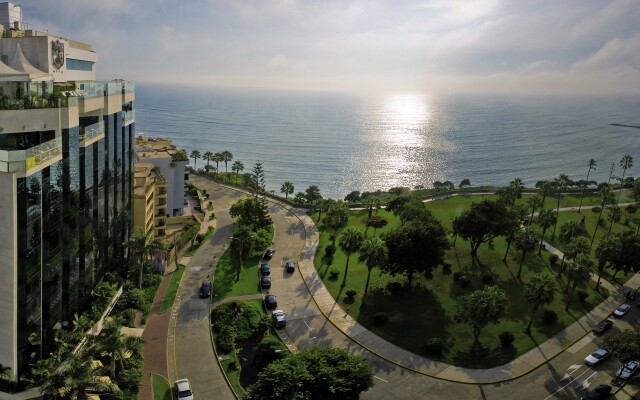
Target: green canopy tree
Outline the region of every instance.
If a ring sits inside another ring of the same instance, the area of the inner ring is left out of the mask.
[[[505,291],[495,286],[489,286],[482,290],[477,290],[467,295],[462,296],[458,298],[456,319],[469,324],[473,330],[474,342],[473,340],[472,349],[476,349],[480,344],[479,337],[483,329],[490,323],[497,324],[501,318],[505,315],[509,303]]]
[[[532,313],[529,321],[524,331],[525,333],[529,334],[531,330],[531,326],[536,313],[540,306],[549,304],[553,301],[557,287],[556,279],[550,274],[546,272],[534,274],[526,284],[524,290],[527,301],[532,304]]]
[[[356,227],[350,226],[345,229],[342,234],[339,243],[340,247],[345,254],[346,258],[345,270],[341,287],[343,287],[346,285],[349,263],[351,255],[359,250],[365,238],[364,234]]]
[[[608,263],[612,265],[614,264],[620,252],[621,245],[619,236],[608,234],[601,240],[596,248],[595,253],[598,263],[598,278],[596,288],[598,288],[600,284],[602,274],[607,264]]]
[[[309,203],[312,208],[313,208],[322,197],[319,189],[318,186],[314,185],[310,185],[305,191],[305,196],[307,203]]]
[[[640,359],[640,331],[636,329],[632,330],[626,329],[623,331],[606,335],[604,340],[606,345],[606,348],[610,350],[612,354],[622,362],[625,363],[632,360]]]

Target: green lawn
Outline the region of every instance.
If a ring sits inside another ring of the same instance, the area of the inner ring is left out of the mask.
[[[185,253],[186,258],[187,257],[192,257],[202,245],[208,241],[214,233],[214,228],[210,226],[209,226],[206,233],[205,233],[203,238],[197,246]]]
[[[581,285],[576,289],[587,293],[586,301],[581,302],[574,292],[569,312],[563,311],[568,296],[563,292],[566,278],[558,279],[558,289],[555,300],[546,308],[557,313],[558,321],[554,324],[546,325],[538,318],[534,320],[531,337],[522,333],[531,314],[531,308],[523,295],[523,284],[535,273],[546,271],[558,273],[548,262],[548,252],[539,258],[534,251],[528,255],[524,265],[520,282],[515,279],[521,254],[512,247],[505,263],[501,262],[507,247],[503,238],[497,238],[490,244],[481,245],[479,251],[480,266],[472,267],[469,244],[460,237],[446,255],[446,260],[452,267],[452,271],[434,270],[432,276],[414,278],[414,287],[409,290],[403,277],[391,277],[376,270],[372,272],[369,292],[364,307],[362,298],[368,270],[357,261],[357,253],[351,257],[346,287],[342,288],[341,284],[346,258],[341,250],[337,250],[331,266],[324,254],[324,247],[330,243],[329,234],[320,223],[320,247],[315,259],[317,269],[328,289],[346,311],[368,328],[380,336],[416,354],[425,354],[424,345],[429,338],[438,337],[446,341],[448,350],[440,357],[443,361],[467,367],[485,368],[502,364],[531,349],[573,322],[608,296],[606,292],[598,293],[592,289],[593,284]],[[486,327],[480,338],[481,343],[489,349],[484,357],[470,357],[468,352],[473,339],[471,329],[468,325],[454,321],[457,297],[482,288],[487,284],[496,284],[505,290],[511,303],[508,314],[499,324]],[[454,217],[480,198],[463,196],[427,203],[427,207],[449,228]],[[365,231],[367,211],[353,211],[349,223]],[[502,349],[497,336],[504,331],[509,331],[516,337],[512,348]],[[469,288],[462,288],[452,280],[455,271],[461,271],[471,278],[472,283]],[[399,223],[393,214],[381,209],[378,214],[390,220],[386,227],[377,231],[376,235],[392,229]],[[377,312],[385,312],[390,319],[383,325],[376,325],[373,318]],[[357,294],[353,300],[346,297],[345,292],[349,289],[357,290]],[[337,279],[332,279],[329,273],[332,269],[341,272]],[[367,235],[372,236],[374,230],[369,228]],[[313,213],[313,218],[317,218],[317,213]]]
[[[242,266],[239,281],[236,280],[237,273],[236,268],[231,258],[231,250],[228,248],[221,257],[216,268],[212,296],[213,302],[221,300],[228,297],[255,294],[260,292],[258,277],[258,263],[262,253],[254,253],[246,260]]]
[[[170,385],[166,378],[160,375],[153,373],[151,375],[151,379],[153,394],[153,400],[172,400],[172,393]]]
[[[176,270],[172,274],[170,282],[164,297],[162,304],[160,308],[160,313],[166,312],[167,310],[171,309],[174,303],[178,288],[179,288],[180,282],[185,269],[184,265],[180,264]]]

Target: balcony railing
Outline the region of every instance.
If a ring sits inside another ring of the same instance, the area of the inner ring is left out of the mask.
[[[123,118],[122,120],[123,126],[128,125],[134,122],[135,122],[135,110],[133,110],[129,111],[123,112]]]
[[[102,135],[104,135],[105,131],[104,125],[104,121],[98,122],[83,128],[80,128],[80,136],[79,138],[80,142],[87,142]]]
[[[62,139],[59,137],[44,143],[25,150],[0,150],[0,172],[24,172],[37,167],[57,157],[62,155]]]

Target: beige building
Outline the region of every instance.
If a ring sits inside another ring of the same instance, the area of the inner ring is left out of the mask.
[[[133,212],[133,235],[141,236],[146,236],[149,241],[155,238],[163,237],[165,235],[167,212],[167,182],[165,178],[153,164],[149,163],[135,163],[134,168]]]

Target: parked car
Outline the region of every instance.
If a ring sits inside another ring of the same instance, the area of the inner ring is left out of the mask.
[[[212,282],[209,280],[204,280],[201,286],[200,291],[200,297],[203,298],[207,298],[211,296],[212,290]]]
[[[271,287],[271,277],[267,275],[265,275],[260,278],[260,285],[262,289],[267,289]]]
[[[621,304],[613,313],[614,316],[620,318],[624,316],[631,308],[632,307],[628,304]]]
[[[605,319],[592,328],[592,332],[598,335],[602,334],[606,331],[613,326],[613,321],[610,319]]]
[[[272,318],[274,322],[274,326],[277,328],[283,327],[287,324],[285,312],[281,310],[274,310],[272,314]]]
[[[264,253],[263,258],[263,259],[267,260],[271,260],[272,257],[275,252],[275,249],[271,248]]]
[[[605,349],[599,349],[594,352],[585,358],[584,361],[587,366],[592,366],[599,363],[610,355],[609,351]]]
[[[179,400],[193,400],[194,398],[192,390],[188,379],[180,379],[174,382],[176,397]]]
[[[267,295],[264,300],[265,308],[268,309],[273,309],[277,308],[277,297],[274,295]]]
[[[270,274],[270,265],[267,263],[261,263],[259,269],[260,276],[269,276]]]
[[[636,373],[637,373],[640,367],[640,361],[630,361],[620,367],[616,373],[616,377],[623,380],[627,380],[632,377]]]
[[[580,398],[580,400],[602,400],[608,398],[612,390],[611,386],[605,384],[601,384],[592,390],[588,391],[585,395]]]
[[[295,270],[295,262],[291,260],[290,260],[285,263],[285,269],[287,273],[293,273]]]

